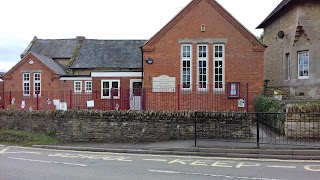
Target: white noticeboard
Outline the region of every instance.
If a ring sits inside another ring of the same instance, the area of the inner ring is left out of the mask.
[[[166,75],[162,75],[158,77],[153,77],[153,92],[175,92],[175,77],[171,77]]]
[[[239,99],[238,102],[238,107],[240,108],[244,108],[245,106],[245,100],[243,99]]]
[[[67,103],[65,102],[60,102],[60,106],[59,109],[62,110],[67,110]]]
[[[94,100],[90,100],[92,101],[87,101],[87,107],[94,107]]]

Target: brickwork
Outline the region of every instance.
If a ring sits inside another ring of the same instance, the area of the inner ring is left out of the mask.
[[[41,92],[56,90],[59,90],[60,88],[59,76],[55,74],[52,70],[47,67],[41,62],[32,54],[28,54],[12,69],[3,77],[4,83],[4,92],[6,92],[7,97],[5,97],[4,106],[8,106],[11,102],[9,96],[14,99],[15,102],[20,102],[25,101],[29,108],[31,105],[34,109],[35,105],[36,98],[41,98],[41,95],[37,96],[34,91],[34,73],[41,73]],[[23,73],[30,73],[30,96],[23,96]],[[11,95],[8,93],[11,92]]]
[[[252,106],[254,97],[260,95],[263,89],[263,53],[264,47],[257,41],[253,35],[246,30],[225,12],[217,4],[210,1],[202,0],[195,0],[186,8],[143,47],[143,59],[151,58],[155,61],[151,65],[144,62],[144,87],[152,87],[152,78],[162,75],[167,75],[176,78],[176,85],[181,83],[180,73],[181,71],[181,44],[178,40],[185,39],[195,39],[199,42],[192,42],[192,84],[197,84],[197,44],[207,44],[209,49],[208,54],[208,81],[209,85],[208,94],[213,94],[213,71],[214,67],[213,60],[213,48],[214,44],[225,44],[225,82],[248,82],[250,87],[249,92],[249,102]],[[200,27],[203,23],[207,29],[203,33]],[[217,42],[205,42],[209,38],[214,38]],[[253,49],[259,48],[258,53]],[[220,40],[225,38],[226,42]],[[208,97],[202,100],[211,99]],[[250,110],[253,110],[251,105]]]
[[[0,109],[3,109],[4,107],[4,85],[3,87],[4,83],[0,77]]]
[[[265,53],[265,79],[269,79],[270,81],[269,85],[273,87],[276,86],[286,86],[290,87],[289,99],[316,99],[320,98],[319,90],[320,77],[320,73],[317,68],[320,64],[318,60],[320,57],[319,51],[320,45],[320,28],[319,24],[320,20],[320,2],[311,0],[309,1],[299,2],[298,5],[291,5],[281,10],[281,15],[274,17],[264,28],[264,42],[267,47]],[[309,51],[309,77],[306,79],[299,79],[298,74],[298,51]],[[284,37],[282,38],[278,37],[277,34],[280,30],[284,32]]]

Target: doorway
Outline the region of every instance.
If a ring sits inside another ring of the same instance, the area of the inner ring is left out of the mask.
[[[130,82],[130,110],[142,110],[142,80],[140,79],[131,79]]]

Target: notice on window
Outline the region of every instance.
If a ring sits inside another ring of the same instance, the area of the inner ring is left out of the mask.
[[[171,77],[166,75],[162,75],[158,77],[153,77],[153,92],[175,92],[175,77]]]

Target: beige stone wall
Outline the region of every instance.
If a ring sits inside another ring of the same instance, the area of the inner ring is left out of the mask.
[[[290,87],[290,92],[289,99],[316,99],[320,98],[320,78],[320,71],[318,70],[320,65],[320,17],[320,2],[310,1],[301,3],[299,6],[294,6],[290,7],[290,10],[283,10],[283,14],[276,20],[270,24],[265,29],[265,36],[264,40],[267,47],[265,53],[265,78],[270,80],[269,86],[286,86]],[[309,50],[309,58],[310,62],[309,77],[308,79],[298,79],[298,52]],[[285,37],[282,39],[276,36],[279,31],[284,31]],[[297,34],[297,30],[300,25],[302,27],[302,31]]]
[[[311,105],[299,106],[295,106],[289,105],[291,106],[287,106],[286,110],[288,114],[286,116],[286,120],[284,125],[285,127],[285,136],[289,138],[306,139],[320,138],[320,105]]]

